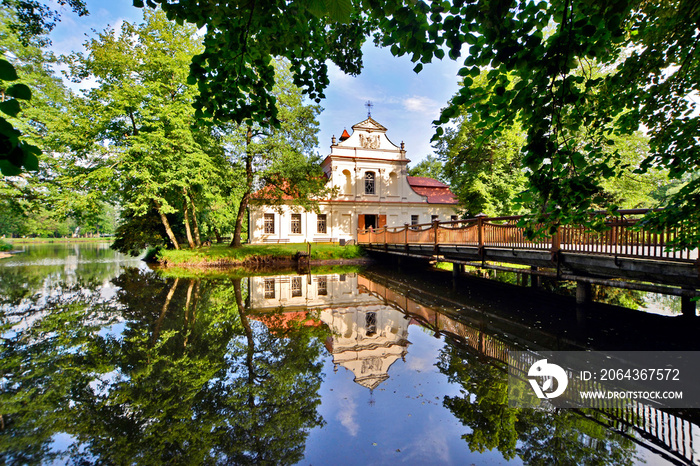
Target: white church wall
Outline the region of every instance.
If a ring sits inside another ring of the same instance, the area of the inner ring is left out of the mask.
[[[398,227],[412,223],[412,216],[418,216],[417,223],[429,223],[434,215],[441,221],[448,221],[456,213],[455,204],[428,204],[428,198],[417,193],[411,188],[407,178],[407,157],[402,144],[400,149],[387,138],[385,128],[369,117],[364,121],[353,126],[353,132],[348,139],[331,146],[331,152],[322,165],[331,185],[337,189],[334,199],[321,201],[319,205],[319,213],[302,212],[294,208],[291,201],[280,209],[253,203],[250,208],[251,214],[250,239],[252,243],[283,242],[323,242],[355,239],[360,222],[360,218],[374,220],[376,225],[385,220],[388,227]],[[274,215],[274,232],[265,232],[265,214]],[[292,232],[293,214],[300,214],[301,232]],[[318,214],[326,215],[326,232],[318,232]],[[374,192],[367,192],[365,180],[369,172],[374,178]]]

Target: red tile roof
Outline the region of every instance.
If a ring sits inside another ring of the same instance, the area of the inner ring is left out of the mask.
[[[310,315],[305,311],[290,311],[292,312],[287,312],[271,314],[249,314],[248,317],[261,322],[274,332],[277,330],[289,329],[293,327],[292,321],[307,327],[310,326],[318,327],[324,324],[322,321]]]
[[[424,187],[428,187],[449,188],[446,184],[432,178],[426,177],[407,176],[407,180],[409,184],[413,187],[417,186]]]
[[[407,176],[407,180],[412,189],[418,194],[428,198],[428,203],[441,204],[458,204],[458,200],[447,185],[437,180],[426,177],[419,177]]]
[[[342,142],[350,137],[350,135],[347,131],[345,128],[340,138],[340,142]]]

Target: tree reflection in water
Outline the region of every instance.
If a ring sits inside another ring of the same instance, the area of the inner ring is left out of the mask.
[[[247,464],[289,464],[302,460],[307,431],[324,423],[318,413],[323,331],[315,326],[289,325],[276,329],[251,320],[241,309],[247,291],[238,280],[163,279],[153,273],[129,268],[112,282],[120,288],[116,297],[104,301],[94,283],[56,284],[51,290],[24,292],[19,306],[2,303],[2,431],[0,435],[0,458],[7,464],[45,463],[59,460],[80,463],[200,464],[224,462]],[[122,331],[109,331],[116,323],[124,327]],[[56,440],[69,443],[64,446],[55,445]]]

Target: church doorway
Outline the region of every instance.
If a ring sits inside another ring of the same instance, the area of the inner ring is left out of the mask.
[[[358,228],[362,230],[370,228],[374,229],[386,227],[386,215],[364,214],[358,216]]]

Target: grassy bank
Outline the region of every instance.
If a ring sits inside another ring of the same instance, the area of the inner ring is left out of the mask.
[[[229,279],[246,278],[251,276],[251,269],[243,267],[190,267],[169,266],[156,269],[160,275],[167,278],[182,278],[186,279],[195,278],[220,279]],[[314,266],[310,267],[310,275],[316,275],[358,273],[363,269],[363,266],[353,265],[325,265],[323,266]],[[265,268],[254,271],[255,276],[299,275],[297,268],[281,268],[263,269]]]
[[[0,252],[8,251],[12,250],[12,245],[6,242],[2,239],[0,239]]]
[[[158,261],[168,266],[189,265],[243,265],[254,259],[267,258],[278,260],[291,260],[299,252],[307,252],[308,243],[296,243],[294,244],[255,245],[245,245],[240,248],[232,248],[225,244],[216,244],[209,247],[204,247],[196,249],[166,250],[161,250],[157,257]],[[327,260],[358,259],[364,257],[364,253],[361,247],[355,245],[341,246],[336,244],[314,243],[311,247],[310,260]]]

